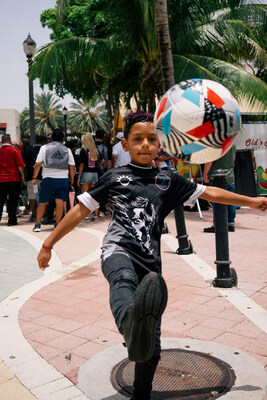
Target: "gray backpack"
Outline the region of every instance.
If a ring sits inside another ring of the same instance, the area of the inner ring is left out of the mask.
[[[69,151],[67,147],[61,143],[57,142],[52,142],[46,145],[46,152],[44,166],[47,168],[58,169],[63,170],[67,170],[69,166]]]

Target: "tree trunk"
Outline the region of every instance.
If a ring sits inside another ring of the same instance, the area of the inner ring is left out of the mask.
[[[154,113],[155,111],[156,106],[155,103],[155,93],[153,91],[149,91],[151,92],[147,93],[148,107],[148,112],[150,113]]]
[[[171,47],[171,43],[169,33],[168,19],[167,8],[167,0],[154,0],[155,14],[156,27],[161,57],[161,61],[163,81],[163,94],[171,87],[175,85],[174,75],[173,62]]]
[[[168,23],[167,4],[167,0],[154,0],[155,13],[156,27],[158,39],[160,50],[162,71],[163,83],[163,93],[164,93],[173,86],[175,85],[174,74],[173,61],[171,49],[171,44],[170,40]],[[177,254],[191,254],[193,250],[191,243],[187,238],[188,236],[186,230],[183,207],[179,206],[175,209],[178,216],[176,222],[177,226],[182,232],[186,239],[181,241],[181,244],[177,250]],[[179,232],[177,227],[177,236],[179,240]]]

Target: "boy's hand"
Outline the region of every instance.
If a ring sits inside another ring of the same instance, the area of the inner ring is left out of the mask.
[[[91,210],[89,209],[81,203],[79,203],[70,210],[60,222],[58,225],[50,234],[46,239],[39,253],[37,258],[38,264],[40,269],[43,270],[48,267],[50,267],[48,263],[51,257],[51,250],[54,245],[62,238],[68,233],[72,231],[88,214],[91,214]]]
[[[257,210],[265,211],[267,208],[267,198],[263,197],[254,197],[256,198],[251,198],[252,203],[251,203],[250,207],[254,209],[259,209]]]
[[[39,263],[39,267],[43,272],[48,266],[49,268],[49,264],[48,263],[51,258],[51,250],[46,249],[43,247],[42,247],[37,257],[38,265]]]

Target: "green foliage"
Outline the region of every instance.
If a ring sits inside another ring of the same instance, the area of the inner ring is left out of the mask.
[[[216,80],[230,89],[239,100],[246,98],[249,104],[253,105],[257,100],[262,103],[262,109],[267,108],[267,85],[262,81],[266,81],[266,67],[267,63],[266,44],[267,36],[265,31],[267,14],[265,9],[251,5],[243,6],[236,0],[218,2],[214,1],[196,2],[189,7],[190,0],[186,1],[170,1],[170,30],[174,60],[175,82],[195,77]],[[250,66],[249,70],[254,72],[255,76],[245,71],[245,67]],[[205,12],[200,13],[201,6]]]
[[[161,70],[159,49],[155,26],[154,4],[152,0],[106,0],[57,0],[58,7],[44,11],[41,16],[41,23],[53,30],[51,37],[54,42],[48,44],[39,50],[33,65],[31,77],[40,79],[41,85],[48,84],[50,89],[55,88],[58,95],[63,95],[67,92],[71,93],[77,100],[81,98],[89,100],[96,94],[102,95],[108,105],[115,108],[119,98],[123,98],[129,107],[130,99],[133,95],[141,108],[150,100],[162,95],[161,82]],[[216,80],[224,84],[239,98],[246,96],[251,105],[257,100],[266,108],[267,100],[266,78],[267,22],[267,9],[261,6],[243,5],[238,0],[168,0],[168,13],[176,82],[193,77],[203,77]],[[247,62],[257,77],[243,70]]]
[[[68,125],[72,132],[79,136],[86,132],[94,132],[98,129],[107,129],[107,113],[104,106],[98,105],[96,108],[94,98],[92,102],[85,102],[81,100],[77,103],[71,103],[72,110],[68,114]]]
[[[43,11],[40,18],[43,27],[47,27],[53,31],[51,35],[51,40],[56,41],[66,39],[72,37],[82,37],[101,38],[105,38],[111,30],[111,25],[114,25],[114,20],[110,21],[103,9],[106,9],[107,0],[76,0],[74,1],[70,1],[65,5],[64,9],[59,18],[57,8],[53,8]]]
[[[183,80],[198,77],[198,78],[215,80],[227,87],[233,94],[236,98],[240,100],[245,98],[252,106],[257,101],[261,101],[263,110],[266,103],[267,85],[262,81],[253,75],[244,71],[235,65],[213,58],[194,55],[188,55],[184,56],[174,56],[174,65],[175,79],[178,83]],[[252,95],[256,92],[257,96]]]
[[[42,92],[40,95],[38,94],[35,95],[34,103],[35,119],[35,131],[36,135],[50,135],[55,128],[59,127],[62,129],[64,125],[63,122],[62,110],[62,106],[59,102],[59,100],[54,98],[53,94],[50,92],[46,93]],[[25,108],[21,114],[21,119],[20,126],[23,137],[29,135],[30,131],[30,122],[29,109]]]

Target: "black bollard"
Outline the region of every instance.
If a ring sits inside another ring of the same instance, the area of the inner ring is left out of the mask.
[[[192,254],[193,252],[193,248],[192,244],[190,240],[188,240],[188,235],[186,229],[184,214],[183,206],[179,206],[174,209],[174,212],[175,220],[177,235],[178,243],[179,247],[176,251],[177,254],[182,255]],[[178,174],[178,172],[175,168],[171,168],[173,172]]]
[[[182,255],[192,254],[193,252],[193,248],[191,243],[188,239],[188,235],[186,229],[183,206],[179,206],[174,209],[175,220],[177,233],[177,237],[179,246],[177,250],[176,251],[177,254]]]
[[[213,285],[217,287],[230,288],[235,285],[235,281],[234,277],[236,274],[234,269],[230,268],[231,261],[229,259],[229,253],[228,230],[228,214],[227,205],[215,203],[213,204],[214,210],[215,240],[216,244],[216,258],[215,262],[217,271],[217,277],[213,280]],[[226,187],[226,174],[224,170],[216,170],[212,176],[214,186],[225,189]]]

